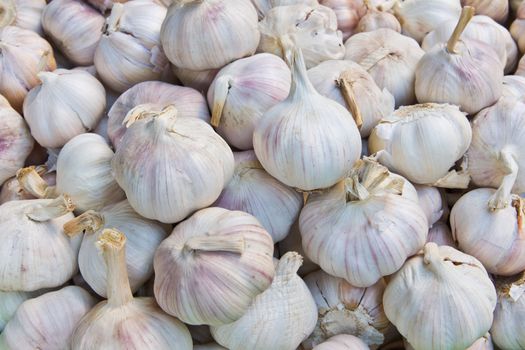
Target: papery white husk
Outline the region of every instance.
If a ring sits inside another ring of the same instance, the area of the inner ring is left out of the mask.
[[[429,186],[415,185],[417,192],[420,207],[422,208],[425,213],[430,228],[435,223],[441,219],[445,211],[446,205],[443,200],[442,196],[438,188]]]
[[[362,0],[320,0],[320,4],[330,8],[335,12],[337,18],[338,28],[343,33],[343,41],[355,33],[359,22],[366,12],[366,7]]]
[[[439,221],[433,225],[429,230],[427,238],[427,242],[433,242],[440,246],[445,245],[458,249],[457,244],[454,240],[451,230],[446,222]]]
[[[509,0],[461,0],[462,6],[471,6],[476,9],[476,13],[481,15],[485,15],[500,23],[505,23],[508,17],[509,13]]]
[[[215,69],[200,71],[195,71],[186,69],[178,68],[173,66],[173,72],[177,77],[183,84],[185,86],[195,89],[203,94],[206,94],[210,86],[219,70],[220,69]]]
[[[367,32],[377,30],[375,29],[385,28],[393,30],[399,33],[401,32],[401,25],[396,17],[392,13],[384,11],[379,11],[374,7],[368,4],[368,8],[366,13],[360,20],[356,29],[357,32]]]
[[[297,219],[296,221],[292,226],[289,233],[283,240],[278,243],[278,249],[281,257],[288,252],[296,252],[300,254],[303,258],[303,263],[298,271],[298,275],[302,277],[312,272],[320,269],[320,267],[311,261],[306,255],[302,247],[302,240],[301,235],[299,229],[299,224]]]
[[[313,350],[369,350],[369,346],[357,337],[350,335],[342,334],[333,337],[318,345],[313,348]]]
[[[39,291],[33,292],[18,292],[16,291],[12,292],[8,292],[0,291],[0,332],[3,331],[5,326],[14,315],[19,306],[25,301],[29,299],[33,298],[39,295]]]
[[[514,98],[519,100],[525,103],[525,77],[518,75],[507,75],[503,77],[502,98]]]
[[[46,0],[4,0],[2,3],[2,13],[0,16],[0,27],[9,26],[14,26],[33,31],[41,35],[43,34],[42,30],[41,21],[42,12],[46,4]]]

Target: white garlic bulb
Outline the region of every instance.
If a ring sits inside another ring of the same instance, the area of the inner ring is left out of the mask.
[[[88,292],[78,286],[68,286],[56,291],[47,293],[35,298],[26,301],[20,305],[12,319],[8,323],[0,337],[0,346],[8,350],[21,349],[69,349],[72,334],[81,318],[95,305],[96,301]]]
[[[331,275],[346,279],[351,284],[358,287],[368,287],[377,282],[381,277],[392,274],[400,268],[408,257],[419,251],[426,241],[428,226],[426,216],[416,201],[403,195],[404,179],[391,175],[386,168],[369,159],[358,162],[347,178],[323,193],[311,193],[301,213],[299,221],[303,247],[308,257]],[[354,258],[347,259],[348,255]]]
[[[131,205],[140,215],[166,223],[174,223],[182,220],[195,211],[210,205],[217,199],[225,185],[229,182],[233,174],[234,166],[233,153],[224,140],[218,136],[208,124],[196,118],[178,116],[178,111],[172,104],[159,111],[146,110],[139,105],[128,113],[124,121],[128,127],[112,161],[112,168],[116,181],[124,190]],[[171,181],[157,181],[158,178],[169,178]]]
[[[179,318],[186,323],[196,325],[201,324],[220,325],[236,321],[245,313],[256,296],[263,292],[270,285],[275,272],[272,259],[273,245],[271,237],[259,223],[256,218],[246,213],[214,207],[200,210],[188,219],[176,226],[171,235],[161,243],[155,255],[154,264],[156,278],[154,288],[156,300],[164,311]]]
[[[0,291],[0,332],[2,332],[8,322],[13,316],[20,305],[25,301],[34,297],[38,296],[38,292],[16,292],[18,291],[10,292],[6,292]]]
[[[207,70],[219,68],[239,58],[252,55],[256,50],[259,40],[259,32],[257,28],[258,15],[252,3],[246,0],[176,0],[169,8],[164,22],[162,26],[161,37],[162,46],[169,61],[177,67],[197,71]]]
[[[103,27],[105,22],[104,16],[83,1],[77,0],[54,0],[45,7],[42,16],[42,25],[45,32],[64,55],[72,62],[77,65],[88,66],[93,64],[94,60],[95,51],[102,34]]]
[[[253,140],[254,149],[258,159],[268,173],[286,185],[306,191],[330,187],[335,183],[342,179],[359,157],[361,152],[361,141],[358,129],[349,112],[342,106],[336,102],[320,95],[315,89],[308,78],[301,51],[294,48],[292,56],[292,85],[289,96],[283,101],[271,108],[264,114],[255,128]]]
[[[103,33],[95,52],[94,61],[97,71],[104,83],[114,91],[122,92],[140,82],[160,79],[163,72],[170,69],[169,64],[160,45],[160,30],[167,11],[165,7],[151,0],[136,0],[123,3],[114,3],[110,15],[106,20]]]
[[[429,230],[427,238],[427,242],[433,242],[440,246],[445,245],[458,249],[457,244],[454,240],[451,230],[446,222],[439,221],[432,226]]]
[[[342,335],[337,335],[332,337],[324,342],[314,347],[313,350],[369,350],[369,346],[359,338],[352,335],[340,334]]]
[[[292,226],[287,236],[282,240],[278,244],[278,249],[281,257],[288,252],[296,252],[300,254],[303,258],[303,263],[298,271],[298,275],[302,277],[312,272],[320,269],[320,267],[311,261],[306,255],[302,247],[302,240],[301,235],[299,229],[298,219]]]
[[[331,8],[335,13],[337,20],[338,29],[342,32],[343,40],[345,40],[356,32],[356,28],[360,20],[366,14],[366,6],[364,6],[365,1],[359,0],[320,0],[321,5]]]
[[[484,15],[490,17],[496,21],[500,23],[505,23],[508,17],[509,13],[509,0],[461,0],[461,4],[464,6],[473,6],[476,10],[476,14]]]
[[[377,30],[375,29],[385,28],[393,30],[399,33],[401,32],[401,25],[398,20],[394,15],[389,12],[384,11],[380,11],[376,8],[369,4],[369,0],[364,2],[367,3],[367,11],[365,15],[361,17],[355,32],[367,32]]]
[[[257,159],[253,151],[234,152],[235,166],[234,175],[217,200],[213,205],[227,209],[243,211],[255,216],[272,237],[274,243],[279,242],[287,236],[293,224],[298,217],[303,203],[303,196],[295,190],[281,183],[267,173]]]
[[[211,331],[214,338],[219,344],[231,350],[241,350],[245,349],[258,350],[277,349],[275,350],[296,349],[299,345],[314,329],[317,319],[317,308],[314,300],[307,286],[296,273],[302,262],[301,256],[293,251],[282,256],[277,265],[275,276],[270,286],[262,293],[257,296],[244,315],[235,322],[220,326],[212,326]]]
[[[330,60],[322,63],[315,67],[308,70],[308,77],[314,87],[320,94],[329,98],[348,108],[356,121],[360,119],[362,120],[356,124],[359,126],[361,137],[368,137],[373,127],[382,119],[394,111],[395,101],[393,96],[385,89],[380,89],[368,72],[363,69],[359,64],[348,60]]]
[[[174,67],[173,66],[173,71],[177,78],[182,82],[184,86],[190,87],[204,94],[206,94],[219,69],[215,69],[199,71],[196,71]]]
[[[381,28],[373,31],[355,34],[345,42],[346,53],[344,58],[359,63],[374,79],[379,88],[388,90],[395,98],[396,107],[403,105],[408,105],[415,102],[414,86],[416,65],[424,53],[416,41],[393,30],[385,28]]]
[[[435,187],[419,185],[414,185],[417,192],[419,204],[425,213],[430,228],[435,223],[441,219],[445,211],[446,205],[443,200],[442,196],[439,190]]]
[[[290,90],[291,80],[290,70],[284,61],[275,55],[262,53],[250,57],[238,60],[226,66],[219,71],[209,88],[207,95],[210,108],[212,112],[211,124],[215,127],[218,133],[230,144],[240,150],[253,149],[253,131],[257,123],[265,112],[288,96]]]
[[[2,48],[2,55],[0,55],[0,92],[9,102],[13,108],[19,112],[22,112],[22,106],[27,93],[40,82],[36,74],[42,71],[50,71],[56,69],[56,63],[53,54],[53,50],[50,44],[36,33],[32,31],[11,26],[0,28],[0,44]]]
[[[448,246],[439,247],[434,243],[427,243],[422,251],[407,261],[403,267],[392,277],[385,290],[383,298],[383,306],[387,317],[415,349],[465,349],[489,330],[493,320],[493,312],[496,305],[496,291],[486,271],[480,262],[474,258]]]
[[[108,300],[99,303],[81,319],[72,337],[71,346],[73,350],[80,349],[92,350],[103,349],[122,349],[126,348],[141,349],[172,349],[174,345],[181,350],[192,350],[192,342],[190,334],[186,326],[178,320],[164,313],[157,304],[154,298],[148,297],[133,297],[129,283],[126,262],[126,235],[114,229],[104,229],[97,242],[101,250],[106,265]]]
[[[108,135],[115,148],[118,148],[123,136],[126,131],[126,127],[123,122],[128,112],[139,105],[143,105],[149,109],[156,109],[160,110],[169,105],[174,105],[178,111],[178,116],[199,118],[209,123],[210,116],[206,101],[202,95],[193,89],[170,84],[158,81],[147,81],[135,85],[119,96],[111,108],[108,113]]]
[[[488,332],[486,335],[482,337],[477,340],[470,346],[465,350],[494,350],[490,334]],[[405,339],[403,340],[404,346],[404,350],[414,350],[414,349]]]
[[[41,20],[42,12],[46,4],[46,0],[3,0],[1,6],[2,10],[0,14],[0,27],[10,26],[14,26],[33,31],[41,35],[42,31]]]
[[[503,77],[502,98],[514,98],[525,102],[525,77],[518,75],[507,75]]]

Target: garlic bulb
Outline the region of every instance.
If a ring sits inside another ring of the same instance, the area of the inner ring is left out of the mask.
[[[292,226],[287,236],[282,240],[278,244],[278,249],[281,257],[285,255],[288,252],[296,252],[300,254],[303,258],[303,263],[298,271],[298,275],[302,277],[312,272],[320,269],[319,266],[312,262],[306,255],[302,247],[302,240],[301,235],[299,229],[298,219]]]
[[[352,335],[340,334],[342,335],[337,335],[332,337],[324,342],[314,347],[313,350],[369,350],[368,345],[358,338]]]
[[[69,349],[71,338],[77,324],[84,315],[95,305],[96,301],[88,292],[78,286],[68,286],[56,291],[47,293],[36,298],[30,299],[21,304],[13,317],[8,323],[0,337],[1,348],[10,349]]]
[[[282,349],[296,349],[299,345],[314,329],[317,319],[317,310],[315,302],[307,286],[296,273],[302,262],[301,256],[294,252],[289,252],[279,259],[276,269],[276,274],[270,286],[264,292],[257,296],[244,315],[233,323],[211,327],[212,335],[219,344],[231,350],[238,350],[249,349],[253,350]]]
[[[258,15],[251,2],[246,0],[176,0],[169,8],[166,18],[162,26],[161,37],[162,46],[169,61],[177,67],[197,71],[219,68],[239,58],[252,55],[256,50],[259,40],[259,32],[257,28]]]
[[[124,3],[128,1],[126,0],[85,0],[94,7],[98,9],[101,13],[105,13],[107,10],[111,9],[114,3]]]
[[[14,315],[19,306],[25,301],[38,295],[36,292],[6,292],[0,291],[0,333],[5,327],[8,322]]]
[[[341,30],[344,40],[353,35],[360,20],[366,14],[366,6],[363,4],[367,1],[358,0],[320,0],[320,4],[330,8],[334,11],[337,18],[338,29]]]
[[[201,119],[209,123],[210,116],[206,101],[201,94],[190,88],[183,87],[157,81],[147,81],[135,85],[119,96],[111,108],[108,113],[108,135],[113,145],[118,148],[126,131],[126,127],[123,122],[126,117],[127,113],[137,106],[141,105],[148,110],[160,110],[169,105],[174,105],[177,109],[179,117],[192,117]]]
[[[351,284],[357,287],[367,287],[373,285],[383,276],[390,275],[399,269],[408,257],[416,253],[425,244],[428,228],[426,216],[416,201],[403,195],[404,179],[390,175],[386,168],[368,158],[358,162],[345,179],[323,193],[311,193],[301,213],[299,221],[303,247],[308,257],[329,274],[346,279]],[[347,259],[348,255],[354,258]]]
[[[414,40],[394,31],[394,30],[382,28],[369,32],[359,33],[352,36],[345,42],[346,54],[344,58],[359,63],[374,79],[379,88],[388,90],[395,98],[396,107],[403,105],[408,105],[415,102],[414,85],[416,65],[424,54],[424,52]]]
[[[402,107],[381,121],[374,129],[369,138],[369,149],[371,153],[377,153],[377,159],[391,170],[405,177],[414,183],[419,184],[435,185],[439,187],[466,188],[470,180],[468,174],[464,172],[448,171],[462,157],[469,147],[472,137],[472,131],[468,120],[458,107],[453,105],[429,103]]]
[[[53,49],[47,41],[32,31],[11,26],[0,28],[0,45],[2,48],[2,55],[0,55],[0,92],[18,112],[22,112],[22,104],[27,93],[40,82],[36,74],[42,71],[50,71],[56,69],[56,63],[53,54]]]
[[[458,249],[457,244],[454,240],[452,233],[447,223],[439,221],[432,226],[429,230],[427,238],[427,242],[433,242],[440,246],[445,245]]]
[[[247,213],[214,207],[200,210],[188,219],[176,226],[171,235],[161,243],[155,255],[154,266],[156,276],[154,288],[156,300],[163,310],[189,324],[199,324],[220,325],[236,321],[246,312],[255,297],[266,289],[270,284],[275,273],[272,259],[273,243],[270,236],[254,217]]]
[[[173,72],[183,84],[185,86],[190,87],[204,94],[206,94],[219,69],[215,69],[200,71],[193,71],[191,70],[173,67]]]
[[[380,11],[376,8],[374,6],[370,5],[369,0],[365,2],[367,6],[367,11],[365,15],[361,17],[355,32],[368,32],[376,30],[376,29],[385,28],[393,30],[399,33],[401,32],[401,25],[396,17],[392,14],[388,12],[384,11]]]
[[[301,4],[289,6],[273,7],[259,24],[259,29],[261,33],[261,38],[258,50],[262,52],[269,52],[285,58],[288,42],[292,39],[294,47],[301,50],[304,56],[304,60],[307,68],[313,67],[326,60],[334,60],[343,58],[345,51],[342,40],[342,33],[337,28],[337,19],[333,10],[325,6],[310,4]]]
[[[425,213],[428,222],[430,227],[440,219],[441,219],[444,213],[446,205],[443,201],[440,191],[435,187],[418,185],[414,185],[417,192],[419,204]]]
[[[525,52],[525,41],[524,37],[525,29],[525,3],[522,3],[519,8],[516,18],[512,23],[509,30],[513,38],[518,45],[519,49],[521,53]]]
[[[198,209],[211,205],[219,196],[223,188],[231,179],[234,168],[233,153],[224,140],[219,137],[208,124],[196,118],[178,116],[178,111],[172,104],[159,111],[148,111],[140,105],[130,111],[124,121],[129,126],[112,161],[112,168],[116,181],[124,190],[131,205],[140,215],[166,223],[179,222]],[[169,178],[171,181],[156,181],[160,178]]]
[[[10,26],[14,26],[33,31],[41,35],[42,33],[41,18],[42,12],[46,4],[46,0],[6,0],[1,3],[0,7],[2,11],[0,11],[0,27]]]
[[[292,86],[288,97],[270,109],[264,114],[255,128],[253,140],[254,149],[258,159],[268,173],[286,185],[307,191],[329,187],[343,178],[361,154],[361,142],[358,130],[349,112],[338,103],[320,95],[312,85],[307,76],[302,53],[295,48],[292,55]]]
[[[517,75],[507,75],[503,77],[502,98],[514,98],[525,102],[525,77]]]
[[[190,334],[186,326],[178,320],[164,313],[157,304],[154,298],[146,297],[140,297],[134,298],[129,284],[126,263],[126,235],[114,229],[104,229],[96,244],[100,247],[105,262],[108,279],[107,283],[108,299],[99,303],[81,319],[72,337],[71,345],[73,349],[122,349],[126,348],[135,349],[172,349],[174,345],[181,350],[192,350],[192,342]]]
[[[489,333],[486,334],[486,335],[482,337],[477,340],[470,346],[465,350],[494,350],[494,349],[491,338]],[[414,348],[404,339],[403,344],[404,342],[404,350],[414,350]]]
[[[102,35],[102,31],[105,21],[104,16],[87,4],[79,0],[54,0],[45,7],[42,16],[42,25],[45,32],[64,55],[72,62],[77,65],[88,66],[93,64],[94,60],[95,51]]]
[[[427,243],[422,251],[407,261],[403,267],[392,277],[385,290],[383,298],[383,307],[388,318],[415,349],[465,349],[489,330],[493,319],[493,311],[496,305],[496,291],[485,269],[479,261],[448,246],[439,247],[434,243]]]
[[[490,17],[496,21],[500,23],[505,23],[508,17],[509,13],[509,0],[461,0],[462,6],[471,6],[475,8],[477,14],[484,15]]]
[[[303,204],[303,195],[281,183],[267,173],[257,159],[253,151],[234,152],[235,166],[234,175],[229,183],[224,189],[214,205],[226,209],[243,211],[255,216],[272,237],[274,243],[279,242],[287,236],[293,224],[298,217]]]
[[[231,145],[241,150],[253,149],[253,131],[257,123],[265,112],[288,96],[290,89],[290,70],[283,60],[272,54],[263,53],[246,58],[237,60],[221,69],[210,86],[207,94],[209,107],[212,111],[211,123],[220,135]]]
[[[164,71],[169,69],[169,64],[160,45],[160,30],[167,11],[165,7],[150,0],[134,0],[123,4],[115,3],[112,8],[110,16],[106,20],[103,33],[95,52],[94,61],[97,71],[104,83],[114,91],[122,92],[140,82],[159,79]]]
[[[351,61],[337,60],[330,60],[322,63],[315,67],[308,70],[308,77],[314,87],[320,94],[329,98],[348,108],[354,117],[354,119],[361,119],[360,131],[361,137],[368,137],[373,127],[382,119],[394,111],[395,102],[393,96],[385,89],[380,89],[368,72],[363,69],[360,65]]]

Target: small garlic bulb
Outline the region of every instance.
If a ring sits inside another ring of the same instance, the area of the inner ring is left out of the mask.
[[[230,144],[240,150],[253,149],[253,131],[257,123],[265,112],[288,96],[290,90],[291,80],[290,70],[284,61],[275,55],[262,53],[246,58],[237,60],[221,69],[210,86],[207,94],[209,107],[212,111],[211,123],[220,135]]]
[[[403,105],[408,105],[415,102],[414,86],[416,65],[424,54],[424,52],[414,40],[390,29],[381,28],[370,32],[358,33],[349,38],[345,43],[347,50],[344,58],[360,64],[374,79],[379,88],[388,90],[395,98],[396,107]]]
[[[345,40],[356,32],[356,28],[361,18],[365,15],[366,11],[365,1],[359,0],[320,0],[321,5],[331,8],[334,12],[337,19],[338,29],[342,32],[343,40]]]
[[[379,10],[372,5],[368,4],[369,0],[364,2],[368,3],[367,4],[367,11],[365,15],[361,17],[355,32],[368,32],[376,30],[381,28],[385,28],[393,30],[399,33],[401,32],[401,25],[396,17],[392,14],[388,12]]]
[[[244,315],[235,322],[219,326],[212,326],[211,331],[214,338],[219,344],[231,350],[239,350],[296,349],[299,345],[313,330],[317,321],[317,308],[314,300],[305,283],[296,273],[302,262],[302,257],[293,251],[282,256],[277,265],[275,276],[270,286],[263,292],[257,296]]]
[[[8,323],[0,337],[0,346],[4,349],[69,349],[72,334],[81,318],[95,305],[96,301],[88,292],[78,286],[67,286],[57,291],[50,292],[24,302],[20,306],[13,317]]]
[[[525,102],[525,77],[518,75],[506,75],[503,79],[502,98],[512,98],[520,100]]]
[[[257,28],[258,14],[250,1],[246,0],[175,0],[168,10],[165,21],[162,26],[161,37],[162,46],[169,61],[177,67],[197,71],[207,70],[220,68],[237,59],[252,55],[256,50],[259,40],[259,32]]]
[[[367,344],[357,337],[350,335],[343,334],[337,335],[332,337],[324,342],[314,347],[313,350],[368,350],[370,349]]]
[[[77,0],[54,0],[46,6],[42,15],[42,25],[45,32],[61,52],[72,62],[77,65],[86,66],[92,65],[94,60],[95,51],[102,35],[102,31],[105,21],[104,16],[83,1]]]
[[[509,0],[461,0],[462,6],[473,6],[476,10],[476,14],[484,15],[490,17],[496,21],[500,23],[505,23],[508,17],[509,13]]]
[[[177,78],[182,82],[184,86],[190,87],[206,95],[210,86],[219,70],[220,69],[215,69],[199,71],[195,71],[191,70],[173,67],[173,71]]]
[[[114,3],[110,15],[106,20],[103,33],[95,52],[94,61],[97,71],[104,83],[114,91],[123,92],[134,85],[144,81],[160,79],[163,72],[170,69],[169,64],[160,45],[160,30],[167,11],[165,7],[151,0],[136,0],[123,3]]]
[[[11,26],[0,28],[0,45],[2,48],[2,55],[0,55],[0,92],[9,102],[13,108],[19,112],[22,112],[22,106],[27,93],[40,82],[36,74],[42,71],[51,71],[56,68],[56,64],[53,54],[53,50],[50,44],[33,31]]]
[[[422,208],[425,213],[428,222],[430,227],[432,227],[434,223],[441,219],[445,211],[446,205],[443,200],[442,196],[438,188],[429,186],[419,185],[415,185],[417,192],[420,207]]]
[[[415,349],[466,349],[489,330],[493,320],[493,312],[496,305],[496,291],[486,271],[480,262],[474,258],[448,246],[439,247],[434,243],[427,243],[422,251],[407,261],[403,267],[392,277],[385,290],[383,298],[383,307],[388,318]]]
[[[311,193],[301,213],[299,221],[303,247],[308,257],[329,274],[346,279],[351,284],[357,287],[367,287],[373,285],[384,276],[392,274],[400,268],[408,257],[418,252],[426,241],[428,226],[426,216],[416,201],[404,195],[403,190],[405,180],[396,176],[391,176],[386,168],[371,160],[365,158],[354,167],[347,178],[325,192]]]
[[[320,267],[314,263],[308,258],[304,252],[302,245],[302,240],[301,235],[299,229],[298,219],[292,226],[287,236],[281,241],[278,244],[279,255],[282,257],[288,252],[296,252],[300,254],[303,258],[303,263],[298,271],[298,275],[302,277],[312,272],[320,269]]]
[[[220,325],[236,321],[245,313],[256,296],[263,292],[270,285],[275,272],[272,259],[273,245],[271,237],[259,223],[256,218],[246,213],[213,207],[200,210],[188,219],[177,225],[170,236],[160,244],[155,255],[154,266],[156,276],[154,290],[156,299],[163,310],[189,324],[196,325],[201,324]]]
[[[359,158],[361,151],[361,139],[355,123],[350,113],[338,103],[319,94],[308,79],[301,51],[294,48],[291,61],[292,65],[292,87],[287,98],[273,107],[264,114],[255,128],[253,140],[254,149],[258,159],[268,173],[286,185],[307,191],[329,187],[342,179],[351,168],[354,162]]]
[[[104,229],[98,239],[97,244],[100,248],[107,268],[107,282],[108,300],[99,303],[81,319],[72,337],[71,346],[73,350],[80,349],[90,350],[107,349],[172,349],[175,345],[177,350],[192,350],[192,342],[190,334],[186,326],[178,320],[164,313],[156,303],[154,298],[146,297],[140,297],[134,298],[129,283],[126,262],[126,235],[114,229]]]
[[[129,111],[140,105],[149,109],[156,109],[160,110],[169,105],[174,105],[179,112],[178,116],[185,117],[194,117],[209,122],[210,116],[206,101],[202,95],[193,89],[170,84],[158,81],[147,81],[135,85],[119,96],[111,108],[108,113],[108,135],[112,143],[117,150],[126,131],[126,127],[123,122]]]
[[[139,105],[128,113],[124,121],[128,127],[112,161],[113,173],[117,182],[124,190],[131,205],[140,215],[166,223],[179,222],[195,211],[210,205],[218,198],[225,185],[229,182],[233,174],[234,166],[233,153],[224,140],[218,136],[208,124],[196,118],[178,116],[178,111],[172,104],[159,111],[146,109],[143,105]],[[170,179],[170,181],[156,181],[159,179]]]
[[[0,5],[0,27],[10,26],[14,26],[25,29],[31,30],[39,34],[43,34],[42,30],[41,21],[42,12],[46,4],[46,0],[3,0]]]
[[[214,205],[226,209],[243,211],[255,216],[272,237],[274,244],[285,238],[290,231],[292,225],[298,217],[303,204],[303,196],[295,190],[281,183],[267,173],[257,159],[253,151],[234,152],[235,166],[234,175],[229,183],[224,189]]]
[[[458,249],[457,244],[454,240],[451,230],[446,222],[439,221],[432,226],[429,230],[427,238],[427,242],[433,242],[440,246],[445,245]]]

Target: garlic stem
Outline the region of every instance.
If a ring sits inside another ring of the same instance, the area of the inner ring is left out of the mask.
[[[436,279],[446,275],[446,271],[444,269],[443,261],[440,255],[438,245],[433,242],[428,242],[424,247],[424,263],[429,266],[427,267],[436,274]]]
[[[8,26],[12,24],[16,17],[16,10],[15,5],[13,0],[0,0],[0,28],[3,27]]]
[[[119,23],[122,16],[124,12],[124,5],[121,3],[114,3],[109,16],[106,20],[106,23],[103,29],[103,33],[107,35],[112,33],[118,31],[119,27]]]
[[[57,196],[54,186],[49,186],[43,179],[37,170],[34,166],[19,169],[16,174],[16,177],[21,186],[24,190],[37,198],[56,198]]]
[[[447,51],[450,53],[457,53],[455,49],[456,45],[459,40],[461,35],[468,24],[474,15],[475,11],[474,7],[468,6],[463,7],[461,15],[457,24],[452,34],[447,43]]]
[[[72,237],[82,232],[92,233],[96,232],[102,228],[104,224],[104,220],[103,216],[99,213],[93,210],[89,210],[64,224],[63,228],[66,235]]]
[[[245,241],[243,233],[237,233],[237,234],[225,236],[221,235],[212,235],[191,237],[185,244],[183,249],[190,252],[199,251],[206,251],[215,252],[220,251],[225,252],[229,252],[241,255],[245,249]]]
[[[507,207],[510,203],[512,189],[516,180],[518,173],[519,167],[516,161],[512,152],[507,148],[506,148],[501,151],[499,156],[502,163],[503,168],[506,174],[503,178],[500,186],[489,200],[488,205],[489,209],[493,211],[497,209],[501,209]]]
[[[43,205],[39,203],[30,208],[26,213],[26,216],[35,221],[42,222],[51,220],[62,216],[68,213],[73,211],[75,208],[69,196],[64,194],[51,201],[48,205]]]
[[[298,89],[303,89],[307,92],[311,94],[318,94],[314,87],[308,78],[307,72],[303,55],[301,49],[292,46],[291,48],[286,48],[290,54],[290,65],[292,73],[291,87],[289,96],[295,96],[298,98],[303,98],[303,94],[298,94],[296,93]]]
[[[52,50],[45,50],[40,58],[40,59],[37,70],[39,72],[46,70],[46,69],[48,66],[48,62],[50,58],[50,56],[53,62],[50,66],[54,66],[54,62],[54,58]],[[54,68],[49,68],[52,69]]]
[[[345,70],[336,81],[337,86],[341,89],[341,92],[348,107],[349,108],[358,128],[361,128],[363,121],[361,113],[355,99],[355,95],[353,91],[352,84],[350,83],[351,79],[351,72]]]
[[[225,75],[217,78],[215,83],[214,100],[212,111],[211,125],[215,127],[219,126],[222,115],[223,110],[228,94],[233,82],[233,78],[231,76]]]
[[[361,201],[365,200],[369,197],[370,193],[368,191],[360,182],[357,173],[345,179],[345,184],[346,200],[347,202],[356,201],[356,200]]]
[[[281,257],[278,264],[277,264],[275,277],[276,276],[284,277],[296,274],[299,269],[303,263],[303,257],[296,252],[288,252]]]
[[[153,105],[149,104],[142,104],[135,107],[128,112],[122,123],[124,125],[128,128],[136,122],[136,121],[149,118],[165,118],[167,119],[176,117],[178,113],[174,105],[169,105],[158,111]]]

